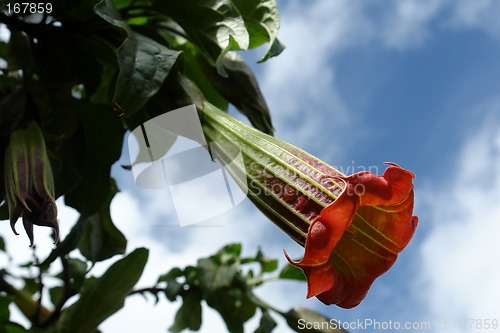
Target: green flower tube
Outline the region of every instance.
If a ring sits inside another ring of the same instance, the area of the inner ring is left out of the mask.
[[[47,154],[43,136],[36,122],[32,121],[27,127],[11,132],[10,140],[5,152],[4,178],[6,189],[10,222],[13,232],[17,235],[15,224],[22,215],[23,225],[30,240],[30,246],[33,246],[34,238],[33,225],[52,227],[55,233],[55,242],[57,242],[59,230],[57,220],[57,209],[54,197],[54,188],[52,170]]]

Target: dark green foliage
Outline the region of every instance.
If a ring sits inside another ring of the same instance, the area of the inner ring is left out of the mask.
[[[148,256],[148,250],[141,248],[134,251],[108,268],[106,272],[94,282],[86,287],[81,291],[79,300],[68,308],[64,310],[59,322],[57,331],[61,333],[80,333],[91,332],[97,328],[100,323],[123,306],[125,297],[127,296],[140,277],[145,266]]]
[[[170,332],[179,332],[185,329],[197,330],[201,322],[201,305],[204,300],[208,306],[218,311],[226,325],[229,332],[244,332],[244,323],[260,310],[261,314],[260,324],[255,333],[269,333],[276,327],[276,323],[271,315],[271,311],[285,319],[292,329],[300,331],[299,318],[307,322],[324,321],[328,319],[313,311],[301,308],[291,309],[287,312],[283,312],[269,305],[255,295],[253,290],[266,281],[279,278],[288,279],[294,279],[294,273],[289,275],[289,268],[285,267],[278,276],[269,276],[270,273],[275,273],[278,268],[278,260],[267,258],[259,249],[254,257],[241,257],[241,244],[229,244],[210,257],[198,259],[197,266],[189,266],[183,269],[175,267],[159,278],[156,287],[140,290],[141,293],[152,293],[157,299],[161,293],[171,302],[181,298],[184,302],[178,310],[173,324],[170,328]],[[331,331],[314,331],[310,332],[329,332]]]

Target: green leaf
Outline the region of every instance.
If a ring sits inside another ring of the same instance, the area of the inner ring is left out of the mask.
[[[261,249],[259,248],[255,257],[251,258],[247,258],[241,259],[241,263],[243,264],[254,263],[259,263],[261,267],[261,272],[265,272],[269,273],[275,271],[278,267],[278,260],[269,258],[265,256]]]
[[[277,325],[275,321],[271,316],[268,311],[263,311],[259,326],[255,331],[254,333],[271,333],[273,330]]]
[[[91,261],[94,262],[102,261],[108,259],[117,254],[121,254],[125,253],[127,242],[127,240],[123,234],[116,228],[111,219],[109,211],[101,212],[88,218],[90,221],[83,236],[80,241],[78,246],[82,255]]]
[[[141,8],[150,5],[151,1],[149,0],[113,0],[113,4],[119,9],[123,9],[130,6],[133,6]]]
[[[227,258],[233,262],[234,260],[239,258],[240,254],[241,254],[242,246],[240,243],[234,243],[226,245],[222,248],[216,253],[215,257],[222,258]]]
[[[40,287],[39,282],[34,278],[24,278],[25,286],[24,284],[23,290],[32,295],[33,295],[39,291]]]
[[[148,250],[143,248],[139,248],[115,263],[98,279],[83,290],[78,301],[64,311],[59,322],[58,333],[84,333],[91,332],[97,328],[105,319],[123,307],[125,298],[130,292],[141,276],[148,257]]]
[[[205,296],[207,304],[219,312],[227,326],[229,332],[236,333],[244,333],[243,324],[248,320],[253,317],[256,311],[256,306],[251,297],[250,298],[245,286],[245,281],[238,281],[241,283],[232,287],[234,288],[228,288],[220,289],[216,292]]]
[[[33,61],[31,57],[32,53],[28,36],[24,33],[18,30],[11,30],[11,33],[9,41],[7,45],[6,54],[6,60],[8,64],[7,69],[12,71],[15,70],[22,69],[26,71],[31,72],[33,65],[32,63]]]
[[[178,282],[174,280],[175,281],[170,281],[165,289],[165,296],[166,296],[168,300],[172,302],[176,300],[177,296],[183,291],[183,288],[184,284]]]
[[[226,265],[221,265],[217,263],[212,259],[198,259],[198,265],[200,272],[200,287],[208,292],[214,292],[219,289],[224,287],[228,287],[231,285],[234,278],[238,272],[238,266],[233,264],[228,266]]]
[[[64,281],[65,278],[69,277],[72,281],[72,286],[77,293],[85,282],[85,276],[87,273],[87,264],[86,262],[76,258],[67,258],[65,260],[67,264],[66,271],[61,271],[56,277]],[[66,273],[69,276],[65,276]]]
[[[184,275],[186,279],[186,284],[193,285],[197,285],[199,282],[199,269],[198,267],[188,266],[184,268]]]
[[[198,260],[198,271],[193,271],[195,276],[199,282],[197,285],[201,290],[204,297],[208,305],[218,311],[224,320],[230,332],[238,333],[243,331],[243,324],[255,314],[256,306],[249,294],[249,290],[246,280],[240,275],[240,264],[241,244],[235,243],[224,247],[211,257]],[[191,278],[186,274],[188,285],[197,280]]]
[[[116,185],[115,188],[107,204],[103,206],[99,212],[89,217],[88,220],[87,226],[78,246],[82,255],[91,261],[94,262],[105,260],[117,254],[121,254],[125,253],[127,242],[127,240],[123,234],[116,228],[111,219],[109,208],[116,189]]]
[[[188,78],[182,74],[178,73],[178,84],[189,98],[192,104],[194,104],[198,110],[202,110],[204,106],[205,98],[203,94],[196,84]]]
[[[183,271],[179,268],[177,267],[175,267],[165,274],[161,275],[158,279],[158,282],[169,282],[178,278],[184,275]]]
[[[239,272],[240,264],[241,244],[237,243],[233,243],[225,246],[214,255],[208,258],[203,258],[198,260],[198,277],[200,286],[205,293],[212,293],[222,288],[229,287],[232,285]]]
[[[5,60],[6,56],[7,44],[5,41],[1,40],[0,41],[0,58],[1,58]]]
[[[95,104],[108,103],[112,98],[114,91],[116,76],[117,69],[112,66],[104,66],[99,87],[98,86],[96,90],[90,97],[90,101]]]
[[[8,205],[6,201],[4,204],[0,206],[0,221],[3,220],[8,220],[9,218],[9,216]],[[3,198],[5,194],[4,189],[4,187],[3,180],[0,180],[0,186],[2,186],[0,189],[0,196]],[[3,175],[3,169],[0,165],[0,171]],[[0,159],[0,163],[3,162],[3,159]]]
[[[19,83],[17,79],[14,77],[4,75],[0,75],[0,93],[3,97],[7,92],[13,91],[19,87]]]
[[[300,268],[297,267],[290,264],[287,264],[282,270],[279,275],[278,277],[281,279],[285,279],[302,281],[306,281],[306,279],[305,275]]]
[[[172,18],[182,27],[189,37],[190,41],[197,45],[208,58],[212,64],[217,64],[220,75],[226,75],[223,68],[218,65],[219,61],[223,58],[226,53],[232,50],[246,50],[249,45],[249,36],[244,23],[243,19],[235,5],[229,0],[196,0],[174,1],[157,1],[154,3],[153,8],[162,13]]]
[[[112,194],[114,184],[111,180],[110,176],[111,166],[120,156],[125,131],[119,117],[117,117],[107,105],[101,105],[81,102],[74,105],[77,111],[83,126],[84,146],[85,151],[83,161],[83,166],[76,166],[76,168],[82,169],[79,182],[65,195],[65,203],[78,210],[81,214],[82,218],[86,218],[100,211],[103,206],[108,205],[109,199]],[[77,153],[81,154],[81,150]]]
[[[125,252],[127,241],[125,237],[113,224],[110,216],[109,207],[112,199],[117,190],[115,183],[112,179],[107,179],[111,184],[109,198],[98,212],[87,217],[81,216],[63,241],[58,244],[58,245],[42,263],[42,267],[46,267],[60,256],[64,256],[73,250],[78,247],[83,255],[88,259],[94,262],[105,260],[117,254],[121,254]]]
[[[113,4],[115,5],[117,9],[122,9],[127,7],[131,5],[131,4],[136,1],[130,0],[113,0]]]
[[[304,332],[313,333],[347,333],[346,331],[340,328],[336,327],[335,322],[314,311],[304,308],[298,307],[290,310],[284,314],[284,316],[289,326],[295,331],[300,333]]]
[[[193,331],[197,331],[200,329],[202,320],[202,309],[201,304],[202,298],[201,293],[197,290],[191,290],[182,295],[183,303],[179,309],[176,314],[174,323],[169,329],[169,331],[174,332],[180,332],[186,329]]]
[[[149,38],[133,32],[128,25],[124,22],[119,13],[110,0],[103,0],[96,5],[95,10],[98,15],[119,29],[126,33],[127,37],[118,49],[118,59],[120,70],[117,80],[113,102],[123,109],[127,116],[136,112],[143,107],[148,100],[159,90],[181,52],[172,50],[161,44]]]
[[[85,94],[84,97],[88,97],[95,93],[98,88],[103,82],[103,64],[116,66],[116,57],[115,53],[111,51],[109,47],[102,42],[88,36],[75,35],[71,40],[66,42],[67,48],[67,54],[71,59],[72,69],[80,82],[84,85],[85,89],[84,90]],[[105,102],[110,103],[107,99]]]
[[[118,54],[120,66],[120,72],[117,80],[115,93],[113,101],[125,110],[126,115],[136,112],[159,90],[163,82],[171,70],[178,57],[181,52],[168,49],[163,45],[156,42],[149,38],[136,33],[134,40],[129,41],[130,46],[122,47],[118,50]]]
[[[20,88],[6,96],[0,99],[0,131],[3,133],[14,130],[18,128],[25,115],[26,107],[26,99],[27,101],[26,90],[21,86]]]
[[[64,136],[65,138],[54,151],[57,155],[57,158],[51,160],[52,169],[53,171],[55,191],[55,197],[59,197],[64,195],[71,191],[81,180],[85,167],[85,153],[81,153],[85,151],[85,140],[83,127],[77,123],[77,129],[70,135]],[[51,151],[51,145],[48,144],[48,150]]]
[[[276,259],[263,258],[263,259],[264,260],[260,261],[263,272],[271,272],[275,271],[278,267],[278,260]]]
[[[4,323],[9,321],[10,317],[10,315],[9,306],[11,302],[11,299],[8,297],[0,296],[0,324]]]
[[[165,290],[165,294],[168,299],[173,302],[179,294],[183,289],[183,283],[179,283],[177,280],[179,277],[184,276],[184,272],[180,268],[176,267],[172,269],[167,273],[162,275],[158,278],[158,283],[162,282],[166,282],[167,286]]]
[[[276,259],[271,259],[265,256],[261,250],[260,247],[259,249],[256,256],[256,260],[260,263],[262,271],[265,272],[271,272],[275,271],[278,267],[278,260]]]
[[[34,331],[27,331],[24,327],[19,324],[11,322],[7,323],[6,323],[1,326],[0,327],[0,333],[37,333],[33,330]]]
[[[90,220],[89,218],[84,218],[80,217],[76,223],[72,228],[69,233],[62,242],[58,243],[57,247],[54,249],[52,251],[49,255],[41,264],[41,266],[46,268],[54,261],[59,257],[67,254],[73,250],[77,247],[79,242],[85,231]]]
[[[87,263],[79,259],[73,258],[67,258],[69,273],[71,277],[73,280],[73,286],[76,290],[80,290],[80,289],[83,284],[85,280],[85,276],[87,272]]]
[[[267,134],[273,135],[273,128],[269,109],[255,77],[251,69],[237,53],[231,52],[222,59],[221,63],[227,73],[227,77],[222,77],[213,66],[205,63],[202,69],[220,95],[226,99],[248,118],[254,127]]]
[[[58,0],[61,2],[59,5],[53,4],[54,10],[61,10],[61,14],[60,12],[59,15],[64,15],[63,23],[76,24],[74,25],[83,24],[95,24],[96,19],[96,15],[94,9],[96,1],[94,0],[82,0],[76,1]]]
[[[223,110],[227,110],[228,105],[228,101],[220,95],[210,80],[204,72],[203,66],[209,66],[206,59],[200,53],[192,43],[187,42],[178,47],[182,49],[185,64],[184,75],[194,82],[195,82],[197,87],[202,91],[204,97],[212,104]]]
[[[0,251],[5,252],[6,252],[6,247],[5,242],[3,238],[3,237],[0,236]]]
[[[252,48],[259,46],[269,41],[269,47],[265,55],[258,62],[262,62],[270,58],[278,55],[283,51],[284,47],[278,40],[277,37],[280,25],[280,17],[278,7],[275,0],[232,0],[237,7],[244,20],[247,31],[248,31],[250,40],[249,47]]]
[[[276,56],[282,53],[285,48],[285,45],[283,44],[276,38],[272,43],[268,51],[264,57],[259,60],[259,62],[263,62],[267,60],[272,57]]]
[[[63,296],[64,292],[64,287],[60,286],[57,286],[49,289],[50,298],[52,302],[52,304],[57,305],[61,300]]]

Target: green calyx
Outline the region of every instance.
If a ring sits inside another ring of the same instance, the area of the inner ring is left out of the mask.
[[[322,209],[333,202],[341,194],[344,184],[333,181],[331,176],[342,175],[339,171],[298,148],[274,137],[265,134],[241,122],[210,104],[206,103],[201,116],[203,129],[208,141],[213,142],[228,142],[239,148],[243,157],[245,170],[235,170],[239,164],[230,163],[234,152],[222,149],[211,151],[215,158],[219,159],[239,185],[247,192],[250,199],[268,218],[298,243],[304,246],[307,233],[310,224],[320,213]],[[242,179],[241,174],[246,174],[246,179]]]
[[[54,198],[54,186],[51,165],[47,155],[44,138],[41,131],[36,122],[32,121],[27,127],[11,132],[10,141],[5,152],[4,178],[5,182],[11,227],[14,233],[18,234],[15,228],[16,221],[22,216],[23,224],[32,246],[34,238],[33,231],[33,225],[46,226],[53,228],[55,233],[55,241],[58,241],[57,207]]]

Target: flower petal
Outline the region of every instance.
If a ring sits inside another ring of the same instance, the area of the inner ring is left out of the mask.
[[[333,203],[323,209],[320,215],[311,225],[307,234],[304,258],[299,262],[288,261],[304,270],[308,281],[308,297],[317,296],[324,304],[336,304],[345,308],[352,308],[361,302],[374,280],[390,268],[396,259],[398,254],[407,244],[411,238],[418,222],[417,217],[412,217],[413,205],[413,173],[391,164],[381,177],[368,172],[361,172],[345,177],[335,175],[334,179],[341,178],[346,184],[344,191]]]
[[[345,195],[347,187],[338,198],[333,203],[326,207],[321,211],[320,216],[313,221],[309,228],[306,240],[304,257],[299,263],[295,263],[300,267],[321,265],[327,262],[331,255],[331,252],[352,222],[354,215],[359,204],[359,199],[356,197]]]

